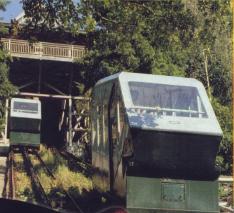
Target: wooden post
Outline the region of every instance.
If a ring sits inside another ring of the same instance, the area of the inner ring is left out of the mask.
[[[62,129],[62,126],[64,122],[65,113],[66,103],[66,99],[64,99],[63,102],[62,111],[63,109],[61,117],[59,124],[59,131],[63,130]]]
[[[73,99],[69,98],[69,142],[68,140],[69,146],[72,146],[73,130],[72,132],[72,100]],[[73,72],[73,65],[72,63],[72,68],[70,72],[69,86],[68,90],[69,88],[69,94],[71,97],[72,93],[72,88]]]
[[[40,56],[40,60],[42,58],[43,54],[43,49],[42,42],[39,42],[39,46]]]
[[[7,143],[7,139],[8,127],[8,114],[9,110],[8,112],[9,108],[9,99],[6,99],[5,110],[5,125],[4,140],[5,145]]]
[[[11,52],[11,39],[9,39],[9,45],[8,43],[9,47],[9,52]]]
[[[69,107],[68,105],[69,109],[69,113],[68,111],[69,114],[68,116],[69,118],[69,141],[68,139],[69,146],[72,146],[72,99],[70,98],[68,103]]]
[[[41,93],[41,82],[42,68],[42,60],[39,60],[39,66],[38,79],[38,93]]]
[[[72,44],[71,47],[71,57],[73,61],[73,54],[74,48]]]
[[[207,89],[209,98],[211,101],[211,90],[209,78],[208,69],[208,63],[207,52],[209,52],[209,49],[205,49],[203,50],[204,60],[205,70],[207,85]]]
[[[72,63],[70,73],[69,86],[69,94],[71,97],[72,93],[72,89],[73,77],[73,65]]]

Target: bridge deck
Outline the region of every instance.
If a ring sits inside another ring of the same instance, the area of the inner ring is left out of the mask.
[[[69,62],[73,62],[74,60],[82,58],[85,54],[86,51],[85,46],[79,45],[70,45],[57,43],[41,42],[31,43],[26,40],[11,39],[1,38],[1,42],[3,43],[4,47],[4,49],[8,51],[12,57],[26,58],[30,59],[49,60],[58,61]]]

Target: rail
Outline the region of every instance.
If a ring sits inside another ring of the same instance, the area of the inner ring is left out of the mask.
[[[23,148],[21,151],[21,153],[23,157],[26,170],[27,170],[28,176],[30,176],[32,184],[33,189],[37,199],[43,204],[47,205],[51,207],[52,207],[51,202],[46,193],[40,181],[38,176],[35,171],[35,169],[30,159],[28,151],[26,148]]]
[[[231,176],[220,176],[218,180],[220,184],[221,183],[233,183],[233,177]]]
[[[68,62],[72,62],[76,59],[81,59],[79,58],[85,57],[84,56],[86,52],[85,46],[81,45],[73,45],[57,43],[42,42],[38,42],[30,43],[29,41],[25,40],[13,39],[1,38],[1,41],[3,44],[4,49],[8,51],[12,57],[28,58],[33,59],[48,60],[61,61]]]

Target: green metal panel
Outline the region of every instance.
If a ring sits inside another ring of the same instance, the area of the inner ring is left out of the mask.
[[[161,198],[163,201],[176,202],[184,202],[185,200],[185,184],[183,183],[176,183],[165,182],[161,183]]]
[[[187,180],[165,179],[153,178],[137,177],[133,177],[127,176],[127,206],[129,213],[134,212],[148,212],[171,212],[173,209],[173,212],[200,212],[205,213],[212,212],[219,213],[218,202],[218,185],[217,181],[197,181]]]
[[[14,131],[24,130],[25,132],[25,130],[29,131],[38,132],[40,131],[40,124],[41,120],[39,119],[24,118],[12,117],[10,119],[10,129]]]
[[[32,133],[16,132],[12,132],[11,130],[10,135],[10,144],[13,145],[18,145],[35,146],[39,146],[40,144],[40,134],[36,133]]]

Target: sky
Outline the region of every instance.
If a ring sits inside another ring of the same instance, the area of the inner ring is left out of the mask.
[[[10,23],[10,20],[13,19],[17,16],[22,12],[23,12],[22,5],[23,4],[19,2],[22,0],[10,0],[10,2],[6,7],[6,11],[0,11],[0,15],[2,23],[3,22]],[[75,2],[79,2],[79,0],[72,0]]]
[[[10,20],[15,18],[17,16],[22,12],[23,12],[22,5],[20,2],[22,0],[11,0],[11,1],[6,7],[6,11],[0,11],[0,16],[2,20],[0,21],[6,22],[10,22]]]

